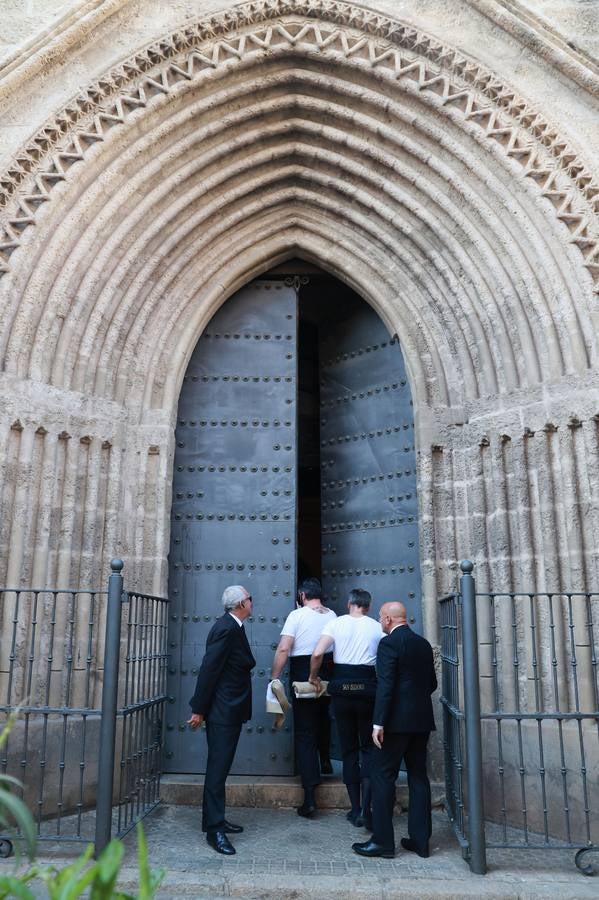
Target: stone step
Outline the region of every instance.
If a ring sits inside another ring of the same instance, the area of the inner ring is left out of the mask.
[[[233,807],[276,808],[288,808],[300,806],[304,794],[298,777],[247,776],[228,776],[226,790],[226,805]],[[171,805],[201,804],[204,776],[195,774],[170,774],[162,776],[160,794],[162,802]],[[322,809],[345,809],[348,805],[347,790],[339,777],[325,777],[316,790],[317,806]],[[433,808],[443,806],[445,793],[444,786],[441,782],[432,782],[431,787]],[[401,809],[407,809],[408,801],[408,789],[406,783],[398,783],[396,791],[396,806]]]

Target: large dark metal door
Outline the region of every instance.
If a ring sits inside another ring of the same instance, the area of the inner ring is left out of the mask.
[[[194,350],[182,387],[177,418],[169,570],[169,594],[171,601],[169,696],[165,765],[170,772],[205,772],[206,744],[204,737],[188,730],[189,705],[209,630],[222,613],[221,596],[226,585],[243,584],[254,597],[253,616],[245,625],[257,664],[253,674],[253,718],[243,729],[232,773],[281,775],[293,773],[290,729],[273,733],[272,718],[265,713],[265,695],[273,655],[283,623],[295,597],[296,521],[296,393],[297,299],[295,289],[275,281],[256,281],[234,294],[213,318]]]
[[[348,591],[355,586],[370,590],[373,597],[373,615],[388,600],[402,600],[408,607],[409,623],[421,631],[421,599],[418,540],[413,408],[404,362],[399,343],[390,338],[382,321],[367,304],[361,303],[348,310],[343,317],[321,329],[320,349],[322,545],[323,593],[335,611],[345,612]]]

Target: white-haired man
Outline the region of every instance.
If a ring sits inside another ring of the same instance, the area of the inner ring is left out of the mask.
[[[243,723],[251,719],[251,671],[256,663],[248,642],[243,623],[251,615],[252,597],[244,587],[236,585],[225,588],[222,599],[225,612],[216,622],[208,635],[205,653],[198,676],[194,695],[190,701],[192,713],[187,723],[194,729],[199,727],[205,719],[208,748],[208,756],[204,785],[202,815],[202,828],[207,837],[207,841],[217,852],[227,855],[235,854],[235,849],[227,837],[227,833],[240,833],[244,828],[227,821],[225,817],[225,784],[236,750]]]

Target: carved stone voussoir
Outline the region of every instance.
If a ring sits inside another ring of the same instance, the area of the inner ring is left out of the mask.
[[[206,71],[270,52],[315,52],[377,73],[397,83],[409,80],[435,108],[480,131],[483,140],[500,146],[507,158],[519,165],[525,176],[534,180],[554,207],[557,218],[566,226],[565,238],[578,248],[599,290],[599,230],[594,207],[599,191],[586,165],[535,108],[477,62],[413,27],[348,3],[331,0],[256,0],[190,25],[163,38],[113,69],[59,111],[18,154],[9,170],[0,177],[0,206],[3,210],[0,233],[0,275],[8,270],[11,253],[19,246],[22,231],[35,223],[37,206],[49,200],[53,186],[65,179],[68,168],[84,160],[88,147],[105,139],[108,132],[125,124],[130,116],[151,104],[154,99],[170,94],[183,82],[200,80]]]

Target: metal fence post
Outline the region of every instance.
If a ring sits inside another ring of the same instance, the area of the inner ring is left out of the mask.
[[[464,676],[464,710],[465,724],[468,833],[470,848],[470,870],[476,874],[487,874],[484,820],[482,750],[481,727],[477,622],[475,588],[472,562],[465,560],[460,563],[460,568],[463,574],[460,578],[460,590],[462,601],[462,625]]]
[[[108,581],[108,591],[105,634],[101,724],[100,728],[98,774],[95,837],[95,854],[97,857],[111,840],[112,816],[112,805],[118,689],[123,578],[121,574],[124,565],[122,560],[114,558],[111,562],[111,574]]]

